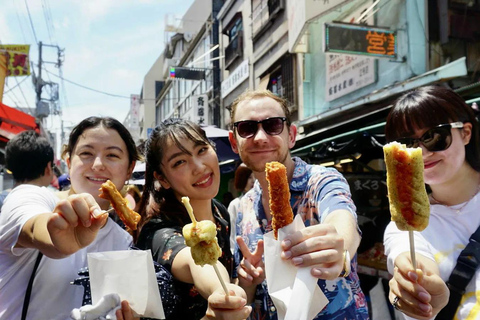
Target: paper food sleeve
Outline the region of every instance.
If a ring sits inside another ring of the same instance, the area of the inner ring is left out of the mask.
[[[278,235],[278,240],[275,240],[273,232],[270,232],[264,235],[266,279],[269,293],[276,307],[279,320],[308,320],[312,319],[328,304],[328,300],[317,284],[317,279],[310,274],[311,267],[300,268],[293,265],[291,261],[281,259],[281,242],[287,235],[305,227],[300,215],[297,215],[291,224],[279,230]]]
[[[133,311],[139,316],[148,317],[158,319],[165,319],[165,317],[153,263],[152,256],[150,250],[126,250],[122,251],[116,251],[89,253],[87,256],[89,271],[93,306],[104,296],[111,293],[117,293],[121,299],[128,301]]]

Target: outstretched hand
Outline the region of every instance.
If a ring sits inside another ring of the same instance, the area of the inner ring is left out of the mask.
[[[71,195],[67,199],[59,201],[54,210],[52,216],[48,219],[47,227],[52,243],[59,253],[65,255],[70,255],[87,246],[94,241],[100,228],[104,225],[109,215],[102,212],[92,195],[85,193],[81,194]]]
[[[246,305],[246,292],[241,288],[232,284],[227,284],[229,291],[228,297],[223,289],[224,288],[219,288],[208,297],[208,308],[205,316],[202,320],[212,319],[239,320],[248,318],[252,310],[251,306]]]
[[[299,267],[315,266],[312,270],[312,275],[318,278],[326,280],[332,280],[338,277],[343,268],[344,239],[337,231],[333,225],[327,224],[317,224],[319,225],[310,226],[290,234],[282,241],[281,245],[283,251],[281,255],[283,259],[291,260],[293,264]]]
[[[258,241],[256,250],[252,253],[247,246],[244,241],[242,237],[237,236],[236,240],[243,255],[243,258],[238,269],[239,281],[240,286],[245,287],[243,288],[262,283],[265,278],[265,268],[264,263],[262,258],[264,251],[264,243],[262,239]]]
[[[416,319],[430,319],[441,311],[441,310],[448,302],[450,292],[446,284],[437,273],[438,271],[432,267],[434,262],[429,260],[421,259],[417,254],[417,269],[414,271],[409,253],[403,253],[396,258],[393,277],[390,281],[390,286],[389,299],[391,304],[397,296],[398,300],[396,307],[405,314]]]

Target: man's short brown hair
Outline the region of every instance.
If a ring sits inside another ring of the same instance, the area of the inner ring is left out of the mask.
[[[288,101],[285,99],[274,94],[269,90],[247,90],[235,99],[231,106],[230,113],[231,117],[231,121],[230,125],[233,131],[234,120],[237,107],[242,102],[255,99],[267,97],[272,99],[279,103],[284,111],[285,114],[287,127],[290,127],[291,121],[291,115],[288,106]]]

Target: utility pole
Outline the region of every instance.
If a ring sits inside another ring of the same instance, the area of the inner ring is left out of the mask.
[[[36,80],[35,86],[36,96],[36,103],[37,109],[41,99],[41,95],[43,86],[42,73],[42,42],[40,41],[38,45],[39,47],[39,52],[38,73],[38,77]]]
[[[42,78],[42,72],[43,64],[48,63],[53,64],[60,69],[64,58],[63,53],[64,49],[62,49],[56,45],[43,44],[42,42],[39,42],[38,76],[34,78],[34,82],[36,94],[36,117],[43,122],[43,120],[51,114],[50,110],[50,106],[53,106],[53,114],[60,114],[60,108],[57,108],[57,104],[59,99],[58,88],[58,83],[44,81]],[[57,61],[53,62],[43,60],[43,47],[52,47],[57,49]],[[51,86],[51,93],[49,99],[42,99],[42,90],[45,85]]]

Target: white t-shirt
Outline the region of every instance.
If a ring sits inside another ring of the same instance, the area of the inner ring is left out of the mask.
[[[46,188],[30,185],[19,185],[9,194],[5,201],[0,214],[0,320],[20,319],[26,290],[39,250],[20,248],[14,248],[17,242],[21,230],[26,221],[36,215],[52,211],[59,200],[56,195]],[[82,268],[87,266],[87,252],[95,252],[128,249],[132,241],[131,236],[113,221],[109,219],[106,225],[99,232],[94,242],[87,247],[64,259],[53,259],[43,256],[39,265],[34,281],[28,310],[27,319],[38,320],[61,320],[70,319],[71,309],[81,307],[84,287],[70,284],[78,276],[77,272]]]
[[[423,232],[414,232],[414,237],[415,251],[433,260],[438,264],[441,278],[445,281],[447,281],[457,261],[458,256],[468,243],[470,237],[476,230],[480,224],[480,194],[477,194],[458,214],[455,209],[461,208],[463,204],[450,207],[439,205],[431,205],[431,212],[428,226]],[[394,222],[392,222],[386,227],[384,238],[385,253],[388,257],[388,266],[389,272],[393,274],[394,262],[396,258],[400,253],[409,252],[409,246],[408,231],[399,231]],[[461,320],[466,319],[480,319],[480,313],[477,312],[480,307],[480,295],[477,301],[478,287],[480,291],[480,274],[478,269],[474,277],[467,286],[466,291],[462,298],[463,303],[461,307],[458,311],[455,319]],[[407,320],[412,318],[404,316]]]

